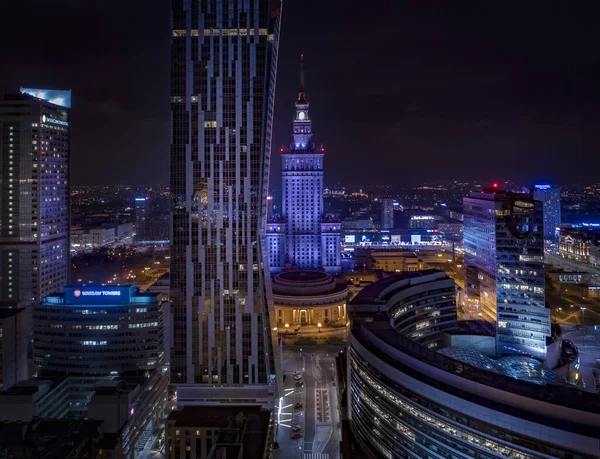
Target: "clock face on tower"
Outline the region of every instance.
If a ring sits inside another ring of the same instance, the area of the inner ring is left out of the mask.
[[[300,111],[298,115],[299,120],[304,120],[306,116],[305,112],[304,111]]]

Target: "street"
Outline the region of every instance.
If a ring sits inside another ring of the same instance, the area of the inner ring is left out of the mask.
[[[321,346],[286,346],[283,350],[283,369],[286,376],[284,394],[278,407],[278,424],[276,432],[276,440],[280,446],[279,450],[274,451],[274,456],[282,458],[327,459],[337,459],[339,455],[340,427],[336,385],[335,355],[344,347],[339,345],[323,345]],[[293,432],[292,428],[297,425],[301,427],[302,438],[292,439]],[[294,371],[302,375],[301,380],[294,380]],[[294,410],[295,403],[302,403],[302,408]],[[303,383],[303,387],[295,387],[299,381]]]

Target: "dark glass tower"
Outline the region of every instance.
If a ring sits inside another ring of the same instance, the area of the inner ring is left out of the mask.
[[[179,404],[215,404],[224,400],[272,406],[277,374],[272,342],[270,286],[263,255],[268,180],[280,17],[280,2],[270,0],[172,0],[172,28],[171,107],[172,123],[170,187],[173,199],[171,250],[171,293],[174,331],[171,364],[171,382],[176,385]]]

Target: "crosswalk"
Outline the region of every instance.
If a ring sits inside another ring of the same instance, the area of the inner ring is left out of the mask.
[[[321,453],[305,453],[304,455],[304,459],[329,459],[329,454]]]

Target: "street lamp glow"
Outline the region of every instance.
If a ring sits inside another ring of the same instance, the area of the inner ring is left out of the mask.
[[[319,332],[320,334],[321,330],[322,324],[319,322],[317,325]]]

